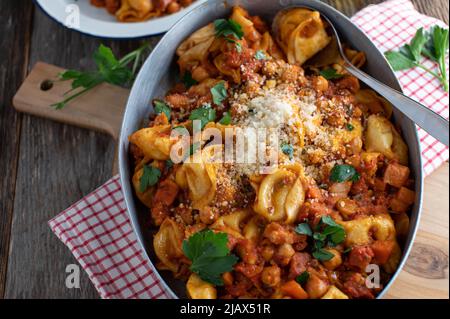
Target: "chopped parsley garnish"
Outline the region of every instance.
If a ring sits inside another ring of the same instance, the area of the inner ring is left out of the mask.
[[[334,256],[334,254],[322,248],[315,250],[312,254],[314,258],[320,261],[327,261],[331,260]]]
[[[305,271],[303,273],[296,277],[296,281],[301,285],[302,285],[306,284],[310,277],[310,276],[309,272]]]
[[[295,230],[298,234],[310,236],[314,242],[313,245],[313,251],[312,253],[313,257],[320,261],[327,261],[333,258],[334,254],[326,250],[325,247],[334,247],[342,243],[345,239],[345,231],[343,227],[335,222],[330,216],[327,215],[322,217],[320,222],[313,232],[311,228],[308,223],[303,223],[298,225]]]
[[[295,231],[299,234],[303,235],[312,236],[313,234],[312,230],[308,223],[303,223],[296,226]]]
[[[165,166],[167,170],[170,170],[174,165],[173,161],[170,159],[166,161],[166,165]]]
[[[353,131],[354,130],[354,126],[352,124],[348,123],[346,126],[346,129],[349,131]]]
[[[220,82],[212,88],[211,89],[210,91],[212,95],[213,99],[213,103],[217,105],[221,105],[222,103],[227,97],[228,96],[226,87],[224,82]]]
[[[291,160],[293,159],[294,151],[294,150],[293,146],[287,143],[283,143],[281,146],[281,148],[282,152],[286,155],[290,157],[288,158]]]
[[[219,19],[214,21],[214,24],[216,33],[216,37],[223,37],[227,38],[231,36],[232,36],[237,39],[242,39],[244,35],[241,25],[232,19]]]
[[[229,112],[225,112],[223,115],[222,119],[219,122],[219,124],[226,125],[230,125],[232,121],[232,118],[230,113]]]
[[[255,55],[255,58],[258,60],[266,60],[267,58],[267,57],[264,51],[260,50],[258,50]]]
[[[216,120],[216,111],[209,105],[204,105],[204,106],[191,112],[189,119],[193,121],[197,120],[201,121],[201,129],[203,129],[208,123],[213,122]]]
[[[330,68],[320,71],[320,75],[324,77],[324,78],[328,80],[339,79],[343,77],[344,75],[337,73],[337,71],[336,70],[332,68]]]
[[[415,35],[409,44],[404,45],[399,51],[389,51],[384,54],[395,72],[396,71],[406,70],[416,67],[418,67],[435,77],[440,81],[445,91],[448,92],[449,88],[448,78],[446,70],[446,58],[449,48],[449,30],[436,25],[431,28],[428,32],[422,28],[418,29]],[[429,68],[422,63],[422,57],[426,57],[435,62],[438,66],[438,70],[433,70]]]
[[[154,103],[154,109],[156,114],[159,114],[164,113],[169,121],[170,121],[171,117],[171,110],[169,106],[165,103],[161,101],[157,100],[155,100]]]
[[[232,19],[219,19],[214,21],[214,24],[216,33],[216,37],[223,37],[227,41],[235,44],[237,52],[242,53],[242,45],[236,40],[241,40],[244,35],[241,25]]]
[[[159,169],[152,166],[144,165],[143,170],[143,174],[140,180],[140,192],[143,193],[150,187],[151,187],[155,186],[158,182],[161,176],[161,172]]]
[[[332,182],[336,182],[340,183],[348,181],[352,181],[355,182],[359,180],[360,179],[360,175],[353,166],[345,164],[341,165],[337,165],[331,170],[330,179]]]
[[[219,286],[223,286],[222,274],[231,271],[238,260],[236,256],[231,254],[227,245],[228,241],[228,235],[225,233],[215,233],[210,230],[205,230],[192,235],[188,240],[184,240],[182,248],[185,255],[192,263],[190,267],[190,270],[200,276],[201,279],[214,285]]]
[[[186,71],[183,76],[181,80],[185,87],[189,89],[191,87],[194,85],[198,84],[198,81],[194,80],[191,73],[187,71]]]

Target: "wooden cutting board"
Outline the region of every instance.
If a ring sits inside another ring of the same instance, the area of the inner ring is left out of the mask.
[[[449,275],[448,271],[449,257],[449,167],[447,162],[429,177],[425,181],[424,207],[418,235],[409,258],[402,272],[389,291],[385,298],[449,298]],[[72,102],[65,108],[61,110],[54,110],[50,105],[61,101],[65,94],[70,88],[70,82],[55,82],[51,86],[49,81],[57,80],[57,76],[63,69],[43,63],[37,63],[20,88],[13,100],[13,104],[17,111],[26,113],[64,123],[78,126],[106,133],[118,140],[122,118],[128,96],[129,90],[107,84],[103,84]],[[117,174],[117,164],[113,173]]]

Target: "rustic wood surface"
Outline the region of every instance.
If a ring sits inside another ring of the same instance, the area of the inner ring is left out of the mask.
[[[65,246],[52,234],[47,225],[48,220],[111,177],[115,147],[113,139],[106,135],[18,113],[12,108],[12,98],[31,69],[39,60],[63,67],[80,69],[92,67],[91,54],[100,43],[111,46],[116,53],[123,54],[139,46],[142,41],[108,41],[91,38],[63,28],[33,6],[29,0],[0,1],[0,25],[3,35],[0,39],[0,129],[0,171],[2,175],[0,183],[0,298],[98,298],[98,295],[86,275],[82,272],[81,289],[69,289],[65,287],[66,265],[77,263]],[[448,298],[448,213],[449,165],[445,165],[426,180],[424,216],[418,238],[407,266],[388,294],[387,298],[400,298],[425,297]],[[440,18],[448,24],[449,0],[412,0],[420,12]],[[379,3],[383,0],[329,0],[328,2],[349,16],[369,4]],[[154,37],[146,40],[155,45],[161,37]],[[436,244],[442,248],[429,249],[429,242]],[[418,280],[420,289],[415,285]],[[439,216],[437,225],[435,216]]]

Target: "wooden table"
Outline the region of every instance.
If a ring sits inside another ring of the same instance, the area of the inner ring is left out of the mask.
[[[10,101],[29,71],[38,60],[64,67],[82,69],[92,67],[92,54],[101,42],[112,47],[119,55],[139,46],[140,41],[103,41],[91,38],[63,28],[46,16],[28,0],[0,1],[0,26],[2,33],[0,40],[0,181],[0,298],[98,298],[98,294],[86,275],[82,272],[81,289],[66,289],[65,282],[67,265],[77,263],[68,250],[49,230],[47,221],[64,209],[100,185],[112,176],[115,142],[105,135],[33,117],[15,112]],[[435,271],[420,278],[423,289],[412,289],[407,283],[409,278],[420,276],[424,270],[419,267],[427,258],[421,255],[420,245],[414,248],[413,255],[416,263],[409,263],[401,276],[407,280],[402,281],[400,287],[396,282],[387,297],[431,297],[448,298],[448,210],[449,168],[447,164],[426,180],[425,195],[425,211],[438,212],[447,218],[445,224],[437,225],[444,237]],[[448,0],[414,0],[415,5],[421,12],[441,18],[448,24]],[[369,4],[383,2],[379,0],[337,0],[328,2],[349,15]],[[154,37],[147,40],[155,45],[161,37]],[[426,227],[433,227],[433,218],[429,219]],[[440,200],[431,200],[432,193]]]

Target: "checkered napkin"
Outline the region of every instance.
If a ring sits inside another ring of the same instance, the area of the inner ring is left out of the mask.
[[[170,294],[165,289],[138,243],[127,213],[118,177],[114,177],[104,185],[66,210],[49,222],[51,229],[70,250],[89,276],[102,298],[170,298]],[[365,31],[378,47],[384,51],[397,48],[411,39],[419,27],[429,27],[436,24],[444,25],[441,21],[419,14],[409,0],[391,0],[378,5],[370,6],[355,15],[352,20]],[[441,90],[439,82],[419,70],[409,70],[398,74],[406,94],[426,105],[448,119],[448,95]],[[419,128],[420,139],[422,144],[425,173],[429,174],[449,158],[448,149]]]

